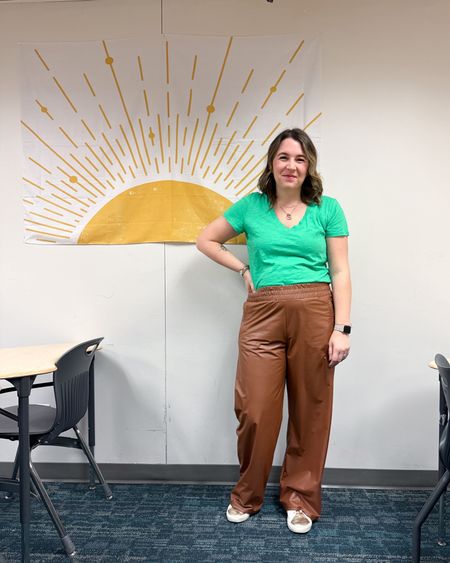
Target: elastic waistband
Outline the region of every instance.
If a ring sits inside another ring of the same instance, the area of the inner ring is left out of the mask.
[[[324,282],[320,282],[316,283],[296,284],[281,286],[268,286],[260,288],[254,293],[248,295],[248,301],[253,301],[273,299],[298,299],[316,297],[330,295],[331,292],[329,284]]]

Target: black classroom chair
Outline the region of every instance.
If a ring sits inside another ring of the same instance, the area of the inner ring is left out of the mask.
[[[112,499],[112,494],[109,486],[105,481],[101,472],[88,446],[83,438],[77,425],[86,413],[88,407],[89,393],[89,370],[96,350],[103,338],[98,338],[81,343],[68,351],[56,362],[57,369],[53,375],[53,385],[55,400],[55,407],[46,405],[34,404],[29,404],[30,452],[38,446],[45,445],[68,447],[80,449],[84,452],[92,469],[103,488],[107,499]],[[66,531],[52,502],[32,462],[30,457],[30,476],[33,491],[43,502],[57,530],[67,555],[71,558],[75,553],[75,546]],[[12,406],[4,409],[0,408],[0,414],[5,415],[0,417],[0,439],[18,440],[17,406]],[[12,479],[17,480],[19,461],[17,451],[13,472]],[[75,431],[75,438],[59,436],[71,428]]]
[[[446,414],[442,415],[440,422],[443,428],[440,435],[439,448],[439,454],[440,460],[445,471],[417,516],[413,526],[412,547],[412,563],[420,563],[421,529],[423,524],[434,507],[445,492],[450,481],[450,427],[448,414],[450,405],[450,365],[446,358],[441,354],[436,354],[435,360],[439,373],[440,384],[445,399],[446,409]]]

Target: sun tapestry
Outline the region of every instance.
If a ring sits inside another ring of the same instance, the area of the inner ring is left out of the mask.
[[[141,40],[105,40],[81,42],[27,44],[21,46],[21,86],[23,151],[24,225],[26,242],[44,244],[121,244],[151,242],[193,242],[202,228],[240,198],[255,190],[271,139],[285,127],[302,127],[318,144],[321,112],[319,48],[317,40],[308,42],[297,36],[244,37],[170,36]]]

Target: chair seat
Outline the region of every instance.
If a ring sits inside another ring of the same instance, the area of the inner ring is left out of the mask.
[[[30,435],[41,434],[45,434],[51,430],[55,421],[56,409],[48,405],[34,404],[29,404],[29,423]],[[0,436],[5,437],[18,438],[18,423],[15,421],[0,414]],[[18,415],[18,406],[10,406],[3,409],[15,415]]]

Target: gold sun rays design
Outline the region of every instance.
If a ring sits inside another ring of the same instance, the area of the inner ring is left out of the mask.
[[[193,242],[203,226],[222,213],[231,203],[255,190],[257,181],[264,168],[269,141],[286,126],[300,126],[313,132],[322,115],[317,103],[317,46],[294,37],[284,37],[273,43],[284,46],[277,51],[262,38],[197,38],[166,36],[156,45],[112,41],[28,47],[26,63],[36,86],[34,96],[32,87],[23,92],[23,125],[25,173],[23,177],[26,239],[31,242],[69,244],[116,244],[163,241]]]

